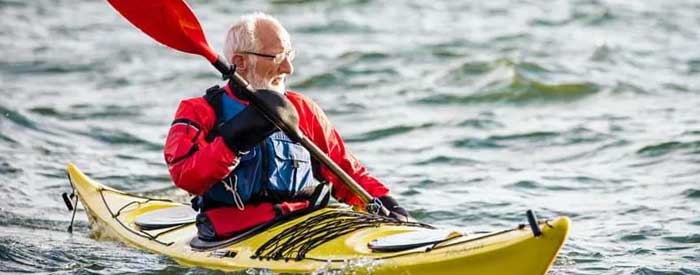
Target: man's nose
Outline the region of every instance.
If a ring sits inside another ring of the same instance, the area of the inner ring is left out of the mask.
[[[293,66],[291,62],[288,58],[285,58],[282,62],[279,67],[279,73],[284,73],[290,75],[292,74],[294,70]]]

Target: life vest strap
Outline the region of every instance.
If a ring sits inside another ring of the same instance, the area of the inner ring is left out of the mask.
[[[219,121],[222,116],[221,103],[221,97],[225,90],[219,86],[215,85],[207,89],[206,93],[203,98],[208,102],[213,109],[216,116],[216,120],[213,128],[210,130],[205,138],[206,143],[211,143],[219,134],[218,128],[220,121]]]

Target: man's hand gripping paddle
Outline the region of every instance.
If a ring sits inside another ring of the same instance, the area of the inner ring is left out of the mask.
[[[224,79],[228,79],[231,85],[240,89],[257,109],[272,123],[279,128],[293,139],[299,141],[311,154],[315,158],[327,167],[349,188],[361,199],[369,213],[382,213],[388,216],[389,212],[378,199],[374,198],[356,182],[300,131],[298,127],[298,121],[275,116],[270,106],[265,103],[264,94],[257,95],[252,87],[239,75],[235,72],[235,68],[229,65],[227,61],[219,55],[209,46],[198,19],[184,0],[107,0],[123,17],[157,41],[167,46],[180,51],[201,56],[207,59],[222,75]]]

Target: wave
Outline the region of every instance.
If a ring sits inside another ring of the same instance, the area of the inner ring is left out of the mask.
[[[469,95],[462,95],[440,94],[421,99],[417,103],[432,104],[472,104],[502,102],[507,103],[526,103],[536,101],[567,101],[576,99],[599,91],[600,88],[596,85],[591,83],[573,83],[549,85],[540,83],[533,81],[520,81],[516,80],[503,87],[491,90],[479,91],[477,93]]]
[[[454,165],[458,166],[463,165],[469,165],[479,163],[479,161],[472,159],[460,157],[448,156],[442,155],[438,155],[425,160],[419,161],[412,163],[415,165],[435,165],[437,164]]]
[[[533,19],[529,23],[530,26],[536,27],[540,26],[545,27],[555,27],[578,23],[590,26],[597,26],[606,25],[615,22],[618,18],[613,9],[609,7],[602,1],[578,1],[577,5],[572,5],[572,9],[568,12],[566,17],[554,19],[550,18],[551,16]]]
[[[134,193],[146,193],[150,194],[168,191],[176,189],[172,183],[172,180],[169,174],[165,173],[168,170],[164,168],[161,171],[165,172],[161,174],[151,175],[137,174],[132,172],[128,174],[124,175],[95,176],[93,178],[109,186],[122,190],[127,190]]]
[[[43,61],[28,61],[26,62],[0,62],[0,71],[8,74],[21,75],[31,74],[35,76],[38,74],[52,74],[75,73],[87,73],[95,71],[101,65],[97,63],[88,63],[84,64],[63,62],[54,62],[54,63]]]
[[[306,77],[289,85],[295,89],[325,88],[338,87],[353,87],[357,88],[366,87],[372,84],[377,84],[392,78],[398,75],[398,71],[394,68],[389,66],[367,66],[367,64],[375,64],[387,60],[391,57],[389,54],[379,51],[347,51],[338,55],[335,60],[338,64],[323,71]],[[364,81],[358,81],[352,78],[359,78]]]
[[[59,221],[25,216],[6,211],[2,211],[0,214],[0,226],[7,227],[16,227],[35,230],[42,230],[65,231],[69,224],[69,221]],[[74,227],[77,228],[85,229],[89,228],[88,224],[81,221],[76,221]]]
[[[360,135],[350,137],[345,140],[351,142],[359,142],[372,141],[381,139],[410,132],[417,129],[426,129],[434,126],[434,123],[425,123],[427,124],[415,125],[416,126],[402,125],[396,126],[374,130],[364,133]]]
[[[75,105],[71,106],[69,111],[58,110],[57,108],[45,106],[35,107],[28,110],[31,112],[40,115],[50,117],[54,117],[63,120],[76,120],[114,118],[128,118],[141,116],[142,112],[143,106],[121,106],[117,105],[95,106],[84,105]]]
[[[120,245],[118,253],[114,253],[115,243],[111,242],[97,243],[93,240],[85,238],[79,235],[57,234],[53,231],[43,230],[35,230],[30,232],[19,231],[10,236],[0,236],[0,272],[17,273],[100,274],[127,273],[136,273],[151,272],[151,274],[171,274],[169,273],[159,273],[160,270],[173,270],[165,267],[174,265],[173,261],[159,256],[146,253]],[[178,268],[174,270],[184,270],[184,268]],[[83,231],[88,229],[79,229]]]
[[[582,127],[576,127],[562,132],[548,131],[538,131],[500,135],[492,135],[484,138],[470,137],[465,138],[454,141],[452,146],[467,148],[501,148],[511,146],[518,146],[524,143],[533,143],[537,145],[548,146],[565,146],[590,143],[595,143],[607,140],[610,136]]]
[[[366,34],[374,32],[374,29],[370,26],[361,25],[354,22],[343,20],[336,19],[329,22],[317,23],[312,25],[296,28],[295,32],[299,33],[314,34],[326,34],[330,33],[335,34]]]
[[[539,190],[562,191],[567,191],[578,190],[578,188],[571,187],[563,185],[555,185],[549,184],[528,180],[523,180],[504,186],[507,188],[512,189]]]
[[[0,141],[2,141],[13,144],[18,144],[18,141],[10,137],[5,135],[2,133],[0,133]]]
[[[645,146],[635,152],[639,155],[646,157],[656,157],[661,156],[677,151],[686,151],[690,154],[700,154],[700,140],[696,141],[686,142],[673,141],[656,144]]]
[[[0,174],[5,175],[21,173],[24,170],[21,168],[12,166],[12,164],[11,163],[0,159]],[[1,138],[1,134],[0,136]]]
[[[164,145],[160,143],[152,142],[125,131],[116,129],[107,129],[99,127],[90,127],[88,131],[78,131],[77,134],[88,137],[101,142],[112,145],[136,145],[141,146],[150,151],[162,151]]]
[[[449,71],[446,75],[439,79],[437,85],[454,92],[442,92],[419,99],[417,103],[430,104],[472,104],[498,102],[513,103],[526,103],[536,101],[565,101],[574,100],[597,92],[601,89],[599,85],[591,82],[552,82],[547,80],[554,73],[534,63],[517,63],[507,59],[500,59],[493,62],[486,63],[480,62],[468,62],[456,69]]]
[[[499,144],[489,139],[475,138],[463,138],[452,143],[453,146],[463,148],[484,149],[488,149],[501,148],[505,146]]]
[[[695,243],[700,243],[700,234],[689,234],[691,235],[675,236],[669,236],[663,237],[663,239],[674,242],[679,243],[692,243],[697,244]]]
[[[700,199],[700,189],[691,188],[686,190],[682,193],[686,198],[695,199]]]
[[[10,121],[20,126],[27,128],[33,129],[37,129],[36,124],[30,119],[19,112],[0,105],[0,121],[5,119]]]
[[[651,268],[647,267],[636,268],[631,274],[636,275],[693,275],[698,274],[697,271],[688,268],[668,269]]]
[[[467,119],[458,123],[457,126],[464,127],[468,127],[478,129],[496,129],[505,127],[505,125],[495,120],[489,119],[480,119],[476,118],[478,119]]]

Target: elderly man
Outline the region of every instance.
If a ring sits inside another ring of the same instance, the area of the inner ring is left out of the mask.
[[[307,207],[310,191],[315,185],[313,178],[332,183],[334,198],[354,206],[361,206],[362,201],[347,188],[325,167],[312,160],[308,151],[276,128],[258,113],[231,84],[223,88],[211,87],[206,96],[182,100],[167,137],[164,155],[173,181],[179,187],[197,196],[193,201],[193,207],[200,211],[197,220],[200,238],[211,240],[227,237],[285,214]],[[299,117],[299,129],[370,194],[379,199],[395,218],[406,220],[408,215],[389,194],[388,188],[368,172],[345,146],[341,137],[320,108],[310,99],[297,92],[286,90],[286,78],[294,72],[292,62],[295,56],[288,33],[276,19],[266,14],[256,13],[244,16],[228,32],[224,48],[226,59],[235,66],[237,72],[257,90],[271,90],[284,95],[292,104]]]

